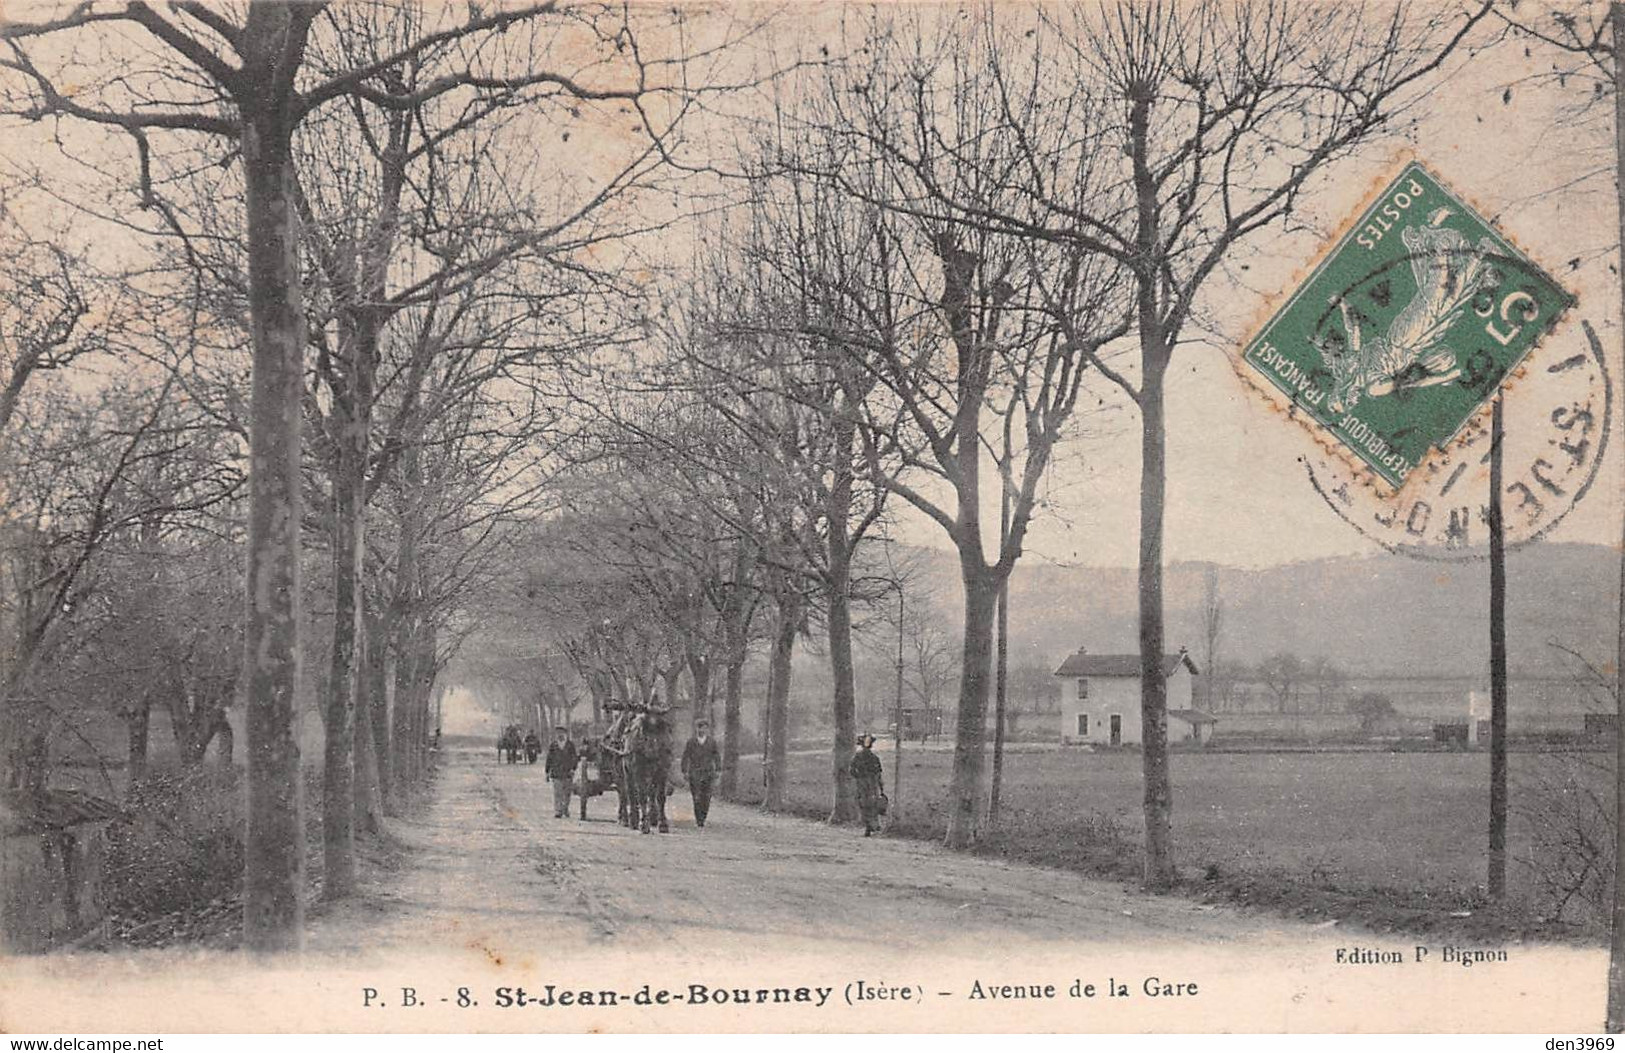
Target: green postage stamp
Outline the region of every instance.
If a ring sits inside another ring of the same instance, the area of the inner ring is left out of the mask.
[[[1575,299],[1419,163],[1411,161],[1381,193],[1246,347],[1244,360],[1388,483],[1398,489],[1433,447],[1444,448],[1550,329]]]

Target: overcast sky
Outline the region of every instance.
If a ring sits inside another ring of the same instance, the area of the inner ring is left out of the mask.
[[[1616,385],[1622,374],[1619,279],[1612,271],[1617,231],[1611,174],[1612,106],[1607,99],[1583,116],[1573,111],[1590,93],[1590,84],[1571,80],[1565,89],[1539,80],[1552,58],[1513,42],[1482,53],[1464,64],[1411,111],[1403,130],[1339,163],[1306,194],[1305,211],[1328,234],[1349,217],[1378,183],[1387,182],[1409,150],[1491,219],[1578,297],[1578,305],[1535,354],[1542,357],[1579,350],[1582,318],[1598,329]],[[1170,372],[1167,558],[1262,566],[1328,556],[1381,551],[1331,512],[1310,486],[1300,458],[1318,452],[1301,425],[1281,419],[1237,376],[1235,361],[1267,310],[1320,257],[1325,238],[1264,236],[1262,258],[1250,259],[1245,286],[1215,277],[1214,300],[1232,305],[1222,320],[1227,340],[1181,347]],[[1138,423],[1124,411],[1117,414],[1108,437],[1070,444],[1048,489],[1054,509],[1033,527],[1024,558],[1096,565],[1133,565],[1138,548]],[[1549,539],[1617,544],[1620,536],[1621,428],[1616,404],[1614,436],[1597,485]],[[1516,387],[1508,402],[1508,434],[1544,416],[1548,408],[1518,403]],[[913,522],[909,539],[945,547],[940,527]]]
[[[1239,351],[1268,309],[1319,256],[1326,238],[1411,151],[1554,273],[1580,301],[1538,356],[1573,346],[1584,318],[1602,334],[1616,379],[1622,375],[1618,279],[1612,270],[1616,223],[1609,170],[1612,116],[1607,100],[1581,119],[1572,112],[1589,91],[1588,84],[1554,85],[1530,80],[1551,67],[1551,57],[1513,42],[1483,52],[1438,84],[1389,138],[1370,144],[1314,182],[1301,210],[1322,235],[1265,235],[1255,245],[1242,281],[1218,275],[1209,284],[1209,305],[1223,331],[1217,340],[1180,347],[1170,375],[1167,558],[1259,566],[1325,556],[1374,552],[1376,547],[1334,515],[1310,487],[1300,458],[1316,450],[1301,425],[1281,419],[1235,373]],[[1092,437],[1068,443],[1044,488],[1046,505],[1028,537],[1027,559],[1098,565],[1130,565],[1137,551],[1138,423],[1121,401],[1091,423]],[[1616,418],[1614,440],[1599,483],[1551,539],[1614,544],[1619,539],[1621,442]],[[833,7],[793,8],[771,33],[778,46],[809,48],[838,41]],[[734,33],[740,23],[722,8],[691,13],[701,25],[691,39],[710,43]],[[900,532],[908,541],[946,548],[946,539],[937,525],[906,510]],[[40,157],[53,150],[50,129],[36,125],[12,157]],[[578,164],[591,155],[576,138],[563,155]],[[724,155],[738,131],[721,129],[716,149]],[[75,235],[94,241],[95,222],[80,220]],[[1516,393],[1509,403],[1509,429],[1520,426]],[[666,231],[660,255],[682,256]],[[695,182],[696,201],[716,188]],[[745,50],[767,46],[757,37]]]

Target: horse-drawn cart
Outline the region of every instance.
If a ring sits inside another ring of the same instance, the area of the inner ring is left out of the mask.
[[[518,725],[509,724],[504,730],[497,740],[497,749],[499,762],[504,761],[509,764],[515,764],[519,761],[523,748],[523,739]]]
[[[584,749],[578,765],[573,790],[580,801],[580,819],[587,820],[588,800],[610,791],[618,791],[612,756],[606,756],[602,747],[596,744],[590,744]]]
[[[659,705],[657,698],[650,703],[612,702],[605,707],[616,715],[602,741],[599,756],[607,775],[612,779],[619,798],[618,819],[624,825],[649,833],[653,827],[664,833],[669,832],[669,823],[665,812],[672,754],[670,706]]]

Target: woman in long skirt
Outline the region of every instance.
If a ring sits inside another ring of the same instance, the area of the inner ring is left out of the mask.
[[[849,772],[856,782],[859,808],[863,818],[866,837],[872,835],[879,825],[879,818],[883,811],[884,794],[882,765],[880,759],[871,751],[876,739],[869,734],[859,739],[857,752],[850,763]]]

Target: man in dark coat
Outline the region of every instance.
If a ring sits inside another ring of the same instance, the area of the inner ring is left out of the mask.
[[[552,783],[554,796],[555,818],[564,818],[568,812],[572,790],[571,784],[577,764],[577,752],[565,726],[555,727],[553,742],[549,745],[545,761],[545,774]]]
[[[716,742],[710,736],[709,721],[700,718],[695,725],[695,730],[685,746],[681,761],[681,771],[690,788],[696,825],[703,829],[707,820],[713,784],[722,767],[720,755]]]

